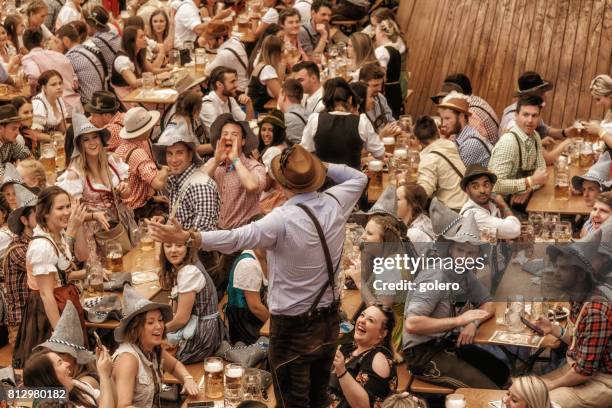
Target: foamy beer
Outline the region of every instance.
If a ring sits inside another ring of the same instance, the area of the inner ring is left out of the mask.
[[[113,243],[106,245],[105,268],[113,272],[123,272],[123,264],[122,260],[123,254],[122,248],[120,244]]]
[[[232,364],[234,363],[226,365],[225,370],[225,385],[236,384],[242,385],[242,381],[244,372],[244,368],[239,364]]]
[[[59,171],[65,170],[65,157],[64,138],[63,134],[58,132],[53,135],[53,142],[55,147],[56,153],[55,159],[56,165],[56,169]]]
[[[247,31],[249,27],[249,20],[247,16],[242,15],[237,18],[237,20],[238,26],[241,32],[242,31]]]
[[[222,359],[217,357],[210,357],[205,359],[204,365],[205,387],[205,397],[212,399],[218,399],[223,397],[223,371],[224,367]]]
[[[594,163],[594,157],[592,144],[588,141],[584,141],[581,146],[579,158],[579,163],[580,167],[591,167]]]
[[[376,189],[382,189],[383,185],[383,162],[378,160],[371,160],[368,165],[368,170],[370,181],[370,187]]]
[[[570,194],[570,174],[568,162],[568,158],[562,154],[557,161],[555,168],[555,188],[554,193],[555,199],[560,200],[569,200]]]
[[[54,148],[52,144],[46,143],[41,146],[41,155],[40,160],[45,170],[45,172],[48,178],[55,176],[56,172],[56,164],[55,157],[56,153]]]
[[[195,50],[195,69],[197,73],[203,74],[204,72],[207,61],[207,58],[205,50],[201,48],[199,48]]]
[[[383,137],[382,140],[383,143],[385,148],[386,153],[391,154],[393,153],[395,146],[395,138],[393,137]]]

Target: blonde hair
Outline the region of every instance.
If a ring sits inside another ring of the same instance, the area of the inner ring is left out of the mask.
[[[100,177],[102,177],[102,183],[107,187],[112,188],[112,176],[109,164],[108,163],[108,154],[104,148],[103,138],[100,133],[96,133],[99,139],[101,145],[98,155],[98,169]],[[80,155],[73,159],[73,167],[78,173],[84,176],[91,175],[93,170],[86,158],[85,149],[81,140],[81,137],[88,133],[84,134],[79,136],[76,141],[77,146],[76,147],[79,151]]]
[[[48,9],[49,8],[46,2],[42,0],[33,0],[29,3],[28,3],[25,9],[25,13],[28,17],[44,9]]]
[[[378,24],[377,28],[379,28],[383,34],[393,42],[397,41],[401,33],[400,29],[397,23],[393,20],[388,19],[382,21]]]
[[[27,159],[22,161],[18,163],[18,168],[20,167],[30,175],[38,180],[36,187],[43,189],[47,186],[47,180],[45,170],[43,165],[38,160],[32,159]]]
[[[607,97],[612,95],[612,78],[608,75],[602,74],[595,77],[591,82],[590,86],[590,90],[593,95]]]
[[[423,400],[415,396],[412,396],[406,392],[401,394],[394,394],[385,399],[380,408],[427,408],[427,403]]]
[[[377,62],[377,60],[374,51],[372,40],[367,34],[361,32],[357,32],[352,34],[349,38],[353,49],[354,55],[355,65],[357,68],[369,63],[373,63]]]
[[[548,390],[543,380],[536,376],[524,376],[522,377],[514,378],[512,381],[513,387],[512,385],[513,392],[525,401],[527,408],[552,408]]]

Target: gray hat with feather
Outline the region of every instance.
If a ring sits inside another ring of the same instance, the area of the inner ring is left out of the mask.
[[[166,154],[167,148],[178,143],[184,143],[192,152],[192,162],[197,165],[202,165],[202,160],[196,150],[198,144],[194,137],[190,135],[185,123],[182,122],[176,126],[168,126],[160,136],[157,142],[153,147],[159,163],[163,165],[167,165]]]
[[[433,231],[436,236],[447,235],[454,235],[459,229],[462,219],[460,215],[442,203],[441,201],[434,197],[431,202],[430,209],[430,217],[432,224]]]
[[[81,329],[81,324],[77,310],[71,301],[68,301],[58,322],[51,338],[37,346],[33,349],[43,348],[47,348],[57,353],[65,353],[70,355],[75,358],[78,364],[82,365],[90,363],[95,360],[94,354],[86,349],[84,345],[83,331]]]
[[[609,152],[605,152],[593,166],[591,166],[585,174],[581,176],[576,176],[572,177],[572,185],[575,190],[582,191],[584,181],[592,181],[598,183],[601,191],[608,191],[612,186],[612,182],[610,179],[610,174],[611,160]]]
[[[22,184],[15,184],[14,187],[17,204],[17,208],[10,213],[7,221],[9,229],[15,234],[20,236],[23,231],[24,226],[20,219],[24,212],[27,208],[36,206],[38,202],[38,198],[35,194]]]
[[[77,142],[80,137],[85,134],[92,133],[98,133],[101,139],[103,146],[106,146],[110,137],[110,133],[107,129],[99,128],[95,127],[85,116],[79,113],[74,113],[72,117],[72,124],[74,132],[73,143],[74,148],[72,154],[71,158],[74,158],[80,155],[80,153]]]

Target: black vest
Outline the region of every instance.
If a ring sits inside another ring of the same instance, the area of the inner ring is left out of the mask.
[[[401,60],[401,56],[399,52],[395,47],[391,46],[386,46],[385,49],[389,52],[390,58],[386,70],[386,82],[391,83],[399,81],[401,72],[401,67],[402,63]]]
[[[263,69],[267,66],[265,65],[260,68],[258,72],[254,72],[250,79],[250,81],[248,85],[247,94],[252,101],[255,111],[260,112],[266,111],[265,104],[272,99],[268,94],[266,85],[261,82],[259,78]]]
[[[325,162],[340,164],[344,164],[356,169],[360,169],[361,163],[361,151],[363,147],[363,141],[360,136],[358,128],[360,117],[356,115],[333,115],[326,112],[321,112],[318,118],[318,126],[314,138],[315,152],[320,159]]]

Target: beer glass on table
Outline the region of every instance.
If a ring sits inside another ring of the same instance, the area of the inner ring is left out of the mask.
[[[244,399],[249,400],[256,400],[262,398],[262,388],[261,379],[259,373],[256,369],[246,368],[244,375]]]
[[[556,200],[560,200],[565,201],[569,200],[570,196],[570,176],[569,161],[567,156],[561,155],[558,159],[555,168],[555,185],[554,196]]]
[[[223,372],[224,368],[223,359],[216,357],[210,357],[205,359],[204,364],[205,388],[205,397],[212,399],[218,399],[223,397],[224,386],[223,381],[224,374]]]
[[[242,401],[244,396],[243,383],[244,368],[239,364],[230,363],[225,366],[224,398],[225,407],[235,407]]]
[[[146,72],[142,74],[142,86],[143,90],[146,95],[151,95],[155,87],[155,77],[153,73],[149,72]]]
[[[170,50],[168,64],[173,66],[174,67],[180,68],[181,66],[180,50],[174,48]]]
[[[467,407],[467,403],[463,394],[451,394],[446,396],[445,407],[446,408],[465,408]]]
[[[382,141],[385,148],[385,152],[389,154],[392,154],[394,150],[395,146],[395,138],[391,136],[387,136],[382,138]]]
[[[201,48],[199,48],[195,50],[195,67],[196,73],[200,74],[204,74],[205,67],[207,63],[207,57],[205,49]]]
[[[495,227],[491,227],[483,226],[480,230],[480,239],[482,243],[489,244],[496,244],[497,242],[497,230]]]
[[[65,141],[64,134],[60,132],[57,132],[52,135],[52,137],[56,152],[56,156],[55,160],[56,164],[56,168],[59,172],[65,170],[66,166],[66,160],[64,142]]]
[[[103,296],[103,288],[104,276],[103,271],[100,265],[96,262],[89,267],[87,271],[87,276],[89,284],[88,289],[91,296]]]
[[[150,251],[155,249],[155,243],[149,233],[148,227],[144,221],[141,221],[139,228],[140,236],[140,249],[143,251]]]
[[[571,242],[572,236],[572,230],[571,223],[566,221],[556,223],[555,227],[554,238],[557,243],[566,243]]]
[[[48,180],[55,180],[56,172],[56,158],[55,160],[56,153],[55,149],[52,143],[45,143],[41,145],[41,152],[40,161],[44,168]]]
[[[580,167],[584,168],[592,166],[594,164],[594,160],[593,147],[591,142],[585,141],[581,144],[579,159],[579,163]]]
[[[187,40],[189,41],[183,41],[183,49],[188,50],[189,52],[190,60],[193,61],[194,59],[194,52],[195,48],[194,41]]]
[[[121,244],[117,243],[107,243],[105,246],[105,268],[113,272],[123,272],[123,264],[122,260],[123,254],[123,250]]]
[[[370,188],[377,189],[383,189],[383,162],[379,160],[371,160],[368,165],[368,171],[370,179]]]

